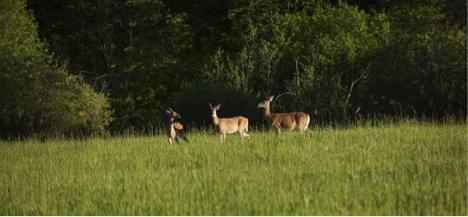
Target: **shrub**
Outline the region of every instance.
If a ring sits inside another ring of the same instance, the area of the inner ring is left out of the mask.
[[[102,132],[110,119],[110,114],[106,97],[100,93],[96,93],[90,86],[86,84],[78,77],[68,73],[65,66],[61,66],[55,62],[52,55],[48,52],[44,43],[39,40],[37,33],[37,28],[31,16],[26,10],[24,1],[9,0],[0,2],[0,136],[4,138],[9,137],[21,137],[34,135],[41,136],[55,136],[76,131],[89,133]]]

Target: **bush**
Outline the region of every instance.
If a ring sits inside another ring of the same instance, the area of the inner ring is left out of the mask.
[[[102,94],[97,93],[89,86],[82,82],[80,78],[69,74],[64,66],[57,65],[52,56],[47,50],[45,44],[38,39],[37,30],[32,18],[25,9],[25,2],[14,0],[0,1],[0,136],[4,138],[21,137],[34,135],[41,136],[53,136],[80,131],[80,133],[91,133],[102,132],[110,119],[107,100]]]

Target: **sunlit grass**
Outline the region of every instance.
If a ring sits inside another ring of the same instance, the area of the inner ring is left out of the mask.
[[[151,137],[127,136],[81,140],[54,140],[43,143],[33,140],[0,143],[0,214],[5,215],[467,215],[467,126],[463,124],[435,124],[402,122],[394,124],[362,125],[347,129],[327,128],[314,129],[304,137],[295,132],[287,133],[277,136],[272,132],[250,132],[250,140],[241,141],[238,135],[228,135],[225,144],[220,144],[218,135],[212,133],[194,132],[189,135],[190,143],[181,142],[171,146],[163,135]]]

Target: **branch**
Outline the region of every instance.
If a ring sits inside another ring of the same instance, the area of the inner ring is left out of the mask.
[[[347,105],[348,104],[354,87],[356,83],[357,83],[362,79],[367,79],[368,73],[369,70],[372,64],[370,62],[364,71],[357,79],[353,80],[350,86],[350,88],[347,97],[345,101],[345,105]]]

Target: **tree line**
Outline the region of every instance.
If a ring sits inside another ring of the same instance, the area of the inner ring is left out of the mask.
[[[407,1],[301,0],[203,0],[195,2],[180,0],[122,0],[72,1],[2,0],[0,4],[0,137],[118,132],[129,130],[143,131],[158,128],[166,122],[164,111],[168,106],[179,112],[190,126],[199,127],[210,123],[208,102],[224,104],[219,116],[242,114],[257,123],[262,123],[261,111],[256,108],[258,102],[271,95],[280,95],[272,106],[275,111],[303,110],[312,115],[312,124],[333,122],[344,123],[358,119],[388,116],[414,116],[438,119],[449,117],[466,118],[466,1],[418,0]]]

